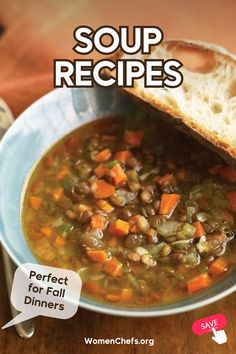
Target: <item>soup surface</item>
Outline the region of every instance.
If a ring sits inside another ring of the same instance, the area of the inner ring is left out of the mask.
[[[31,177],[25,194],[22,215],[23,227],[30,247],[40,263],[57,267],[72,269],[79,273],[83,282],[83,294],[107,302],[113,302],[126,306],[150,306],[155,304],[176,301],[208,287],[228,273],[236,263],[234,238],[236,203],[236,170],[228,166],[217,156],[189,138],[158,121],[158,119],[138,114],[130,117],[114,117],[98,120],[83,126],[76,130],[52,147],[38,164]]]

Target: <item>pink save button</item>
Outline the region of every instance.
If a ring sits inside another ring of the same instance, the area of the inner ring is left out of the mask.
[[[207,333],[211,332],[214,327],[217,330],[223,329],[226,325],[227,319],[226,321],[226,317],[222,314],[216,314],[211,316],[200,319],[194,322],[192,326],[192,330],[196,335],[200,336]]]

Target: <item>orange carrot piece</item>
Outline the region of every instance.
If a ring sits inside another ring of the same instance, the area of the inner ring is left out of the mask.
[[[34,196],[31,196],[30,199],[30,203],[31,207],[35,210],[38,210],[40,207],[42,203],[42,198]]]
[[[219,258],[215,260],[215,261],[211,263],[208,270],[211,275],[220,275],[224,273],[228,270],[228,266],[229,264],[228,260],[223,257],[219,257]]]
[[[227,198],[229,202],[230,206],[230,209],[234,212],[236,212],[236,191],[231,191],[233,192],[230,192],[227,194]]]
[[[101,264],[105,264],[109,259],[108,255],[107,255],[106,251],[102,250],[89,250],[87,253],[88,256],[92,261],[97,262]]]
[[[140,146],[142,143],[144,136],[144,132],[140,130],[133,131],[129,130],[125,130],[124,139],[124,141],[128,144],[136,146]]]
[[[173,212],[173,211],[177,205],[180,201],[181,197],[179,194],[169,194],[163,193],[165,194],[162,194],[159,211],[160,216],[161,215],[168,215]]]
[[[188,292],[191,293],[193,293],[202,289],[209,287],[211,283],[211,280],[208,274],[209,273],[203,273],[189,280],[187,283]]]
[[[56,177],[58,180],[62,180],[67,174],[68,176],[70,172],[68,166],[64,166],[58,173],[56,176]]]
[[[229,166],[228,166],[221,168],[219,172],[221,178],[222,178],[230,182],[236,182],[236,169],[233,168]]]
[[[55,190],[52,192],[53,197],[56,201],[60,199],[63,194],[63,188],[59,188]]]
[[[129,158],[133,156],[131,152],[128,150],[121,150],[123,151],[118,151],[115,156],[115,160],[122,161],[120,162],[126,163]]]
[[[94,172],[98,178],[102,178],[106,173],[108,169],[107,168],[104,164],[99,164],[94,170]]]
[[[105,263],[103,270],[107,273],[113,276],[114,277],[123,275],[122,274],[122,264],[117,258],[113,257],[112,259]]]
[[[112,155],[111,151],[109,150],[111,149],[105,149],[96,154],[95,159],[95,161],[99,162],[99,163],[107,161]]]
[[[111,224],[109,228],[109,232],[118,236],[124,236],[128,234],[129,232],[129,223],[120,219],[117,219],[116,221]]]
[[[133,216],[132,216],[129,222],[130,226],[130,230],[129,231],[133,233],[136,233],[140,231],[138,226],[137,223],[138,219],[140,215],[135,215]]]
[[[140,232],[141,230],[140,231],[140,226],[138,225],[142,224],[144,224],[142,223],[146,221],[141,219],[145,219],[146,218],[142,215],[138,215],[140,214],[136,215],[135,215],[131,217],[129,222],[130,226],[130,230],[129,231],[133,233]]]
[[[205,234],[205,231],[201,223],[202,222],[197,221],[192,224],[195,228],[196,230],[194,236],[195,238],[199,238]]]
[[[108,183],[103,180],[97,180],[92,183],[92,187],[91,189],[94,197],[98,199],[106,198],[111,196],[113,195],[115,191],[115,187],[112,185]]]
[[[92,215],[90,224],[92,229],[98,229],[103,230],[105,229],[107,224],[107,220],[105,216],[97,214],[93,214],[95,215]]]
[[[83,289],[84,289],[91,294],[98,294],[100,289],[98,284],[94,282],[88,281],[87,281],[83,283]]]
[[[109,172],[109,174],[112,178],[112,183],[113,181],[114,185],[123,185],[125,184],[127,180],[127,176],[121,167],[120,164],[117,164],[111,168]]]
[[[47,226],[43,227],[42,227],[40,231],[41,231],[41,232],[44,236],[49,237],[51,236],[53,231],[51,227]]]
[[[114,207],[105,200],[100,199],[100,200],[97,201],[97,204],[99,208],[103,211],[107,213],[111,213],[114,209]]]
[[[54,242],[54,247],[58,248],[62,248],[65,244],[65,239],[61,236],[57,236]]]

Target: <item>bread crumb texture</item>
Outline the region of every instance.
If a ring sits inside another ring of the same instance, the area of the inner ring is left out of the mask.
[[[206,44],[198,44],[182,41],[165,41],[153,50],[147,59],[179,59],[183,64],[181,70],[185,79],[179,88],[144,88],[144,82],[143,78],[136,80],[134,89],[129,89],[130,92],[156,107],[171,114],[179,118],[188,126],[196,127],[197,132],[212,142],[218,144],[221,142],[227,152],[236,157],[236,59],[225,51]],[[131,58],[143,59],[141,54],[137,54]],[[123,55],[122,59],[129,58],[132,56]]]

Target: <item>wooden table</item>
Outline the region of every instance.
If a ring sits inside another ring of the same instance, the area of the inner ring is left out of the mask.
[[[158,24],[164,31],[166,37],[175,37],[201,39],[222,45],[236,53],[235,24],[236,2],[220,0],[178,1],[161,1],[155,0],[119,2],[98,1],[44,1],[25,0],[17,1],[1,0],[0,29],[0,94],[8,103],[16,116],[37,98],[52,89],[52,58],[72,58],[74,55],[71,49],[73,46],[72,31],[78,24],[86,24],[95,27],[106,24],[118,25],[125,24]],[[76,316],[66,321],[47,318],[35,318],[36,333],[34,337],[27,341],[20,339],[12,328],[0,332],[0,353],[5,354],[19,353],[24,354],[85,353],[94,354],[106,353],[141,354],[154,353],[167,354],[171,353],[182,354],[230,354],[235,352],[236,344],[235,334],[236,326],[236,313],[235,309],[236,295],[232,294],[225,299],[204,308],[192,312],[174,316],[160,318],[142,319],[116,318],[80,310]],[[193,334],[191,328],[193,321],[217,313],[223,313],[228,319],[226,330],[228,337],[228,343],[220,346],[211,340],[210,335],[198,337]],[[84,344],[84,337],[105,338],[154,338],[156,344],[152,347],[141,345],[137,346],[127,345],[100,346]],[[10,318],[8,303],[4,280],[3,267],[1,262],[0,283],[0,325],[5,324]]]

